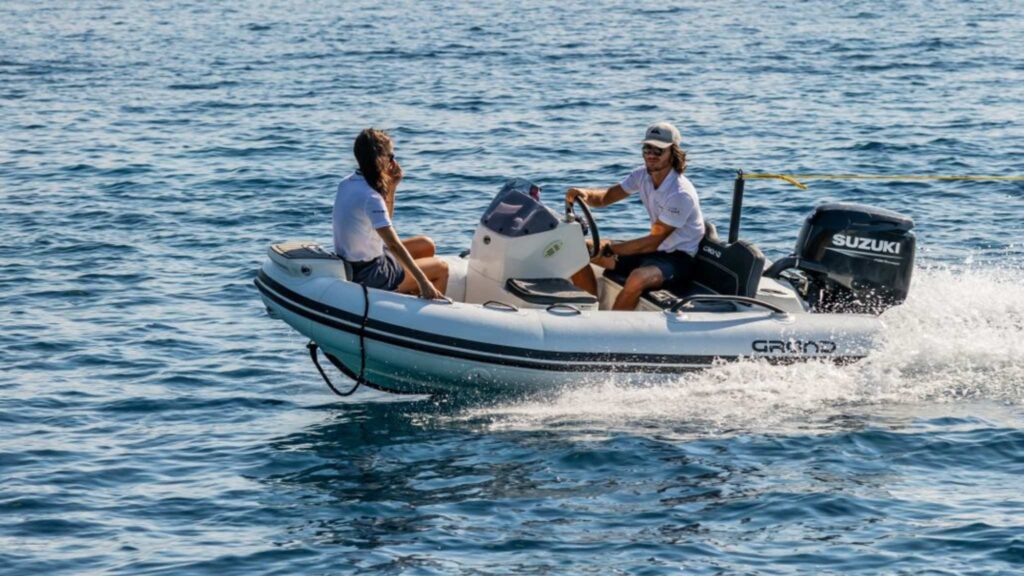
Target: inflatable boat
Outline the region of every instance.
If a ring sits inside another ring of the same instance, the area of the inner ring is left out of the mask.
[[[793,254],[771,265],[755,245],[738,237],[743,188],[742,172],[735,183],[729,238],[720,239],[711,223],[697,253],[693,283],[681,289],[649,291],[632,312],[610,310],[625,279],[588,262],[600,244],[598,226],[582,201],[557,213],[539,200],[539,188],[524,180],[511,180],[500,190],[481,217],[468,252],[443,257],[450,266],[446,300],[430,300],[367,288],[349,281],[350,269],[346,262],[315,242],[291,241],[272,245],[254,282],[271,316],[282,320],[308,339],[308,350],[323,378],[337,391],[318,360],[320,350],[336,368],[357,382],[380,390],[401,393],[529,392],[556,388],[614,374],[617,379],[644,381],[741,359],[759,359],[773,364],[814,360],[848,364],[869,354],[883,325],[877,314],[906,299],[916,250],[912,220],[891,211],[853,204],[819,205],[804,221]],[[589,263],[600,280],[596,297],[573,286],[569,277]]]

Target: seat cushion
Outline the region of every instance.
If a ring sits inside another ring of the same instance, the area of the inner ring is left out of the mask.
[[[545,279],[509,279],[506,284],[506,289],[514,295],[524,301],[540,305],[563,304],[593,304],[597,303],[597,298],[575,286],[568,279],[558,278],[549,278]]]

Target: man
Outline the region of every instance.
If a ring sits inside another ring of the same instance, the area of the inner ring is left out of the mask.
[[[612,269],[628,276],[623,289],[615,300],[613,310],[634,310],[643,292],[667,286],[683,286],[690,281],[696,253],[705,230],[697,193],[693,185],[683,174],[686,168],[686,154],[679,146],[681,138],[677,129],[667,121],[648,126],[642,145],[644,165],[636,169],[620,183],[606,189],[569,188],[566,195],[566,202],[571,203],[579,196],[588,206],[597,207],[607,206],[637,192],[650,217],[651,229],[646,236],[622,242],[602,241],[600,254],[591,261],[607,269]],[[597,282],[591,267],[587,266],[573,276],[573,282],[593,294],[597,295]]]

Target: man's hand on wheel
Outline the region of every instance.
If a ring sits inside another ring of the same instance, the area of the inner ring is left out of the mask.
[[[572,204],[577,197],[581,197],[584,203],[587,203],[588,195],[586,189],[576,188],[568,188],[566,195],[566,204]]]

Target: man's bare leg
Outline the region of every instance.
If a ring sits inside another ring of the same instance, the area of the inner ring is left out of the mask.
[[[587,265],[571,277],[572,283],[576,286],[595,296],[598,296],[598,286],[596,277],[592,267]],[[614,270],[616,262],[615,257],[605,257],[599,256],[592,258],[591,263],[606,269]]]
[[[597,297],[598,290],[596,277],[590,265],[589,264],[572,276],[571,279],[572,283],[579,288]]]
[[[613,305],[613,310],[622,311],[629,311],[635,309],[643,293],[647,290],[658,288],[663,284],[664,279],[661,270],[654,266],[644,266],[634,270],[627,279],[622,291],[618,295]]]

